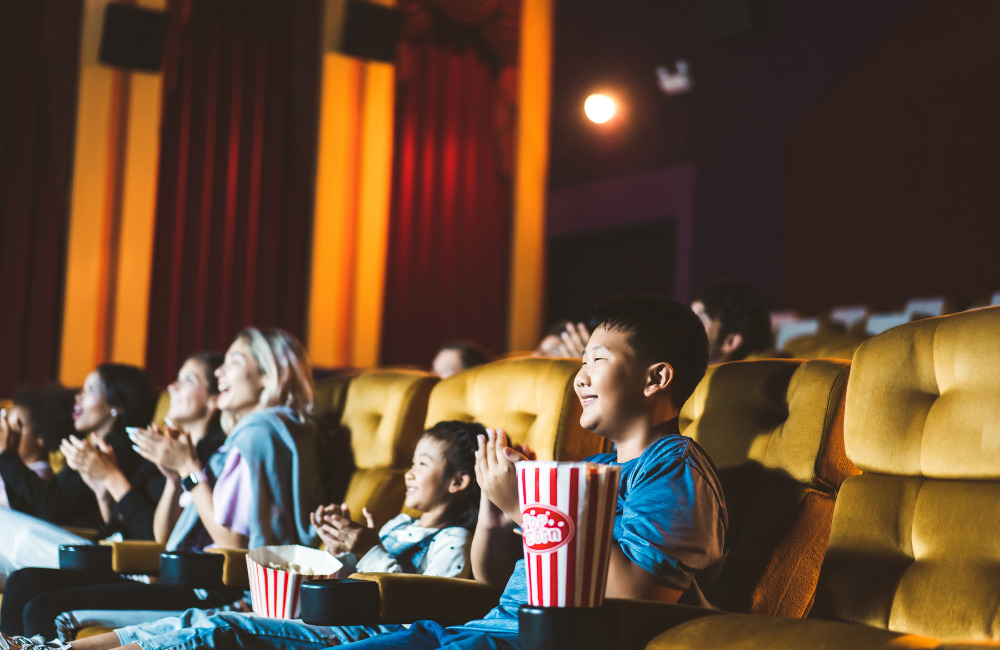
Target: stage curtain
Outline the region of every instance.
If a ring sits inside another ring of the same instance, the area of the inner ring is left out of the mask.
[[[4,89],[0,105],[0,302],[0,397],[9,397],[18,385],[25,383],[44,384],[56,376],[59,349],[72,160],[73,125],[75,118],[82,2],[78,0],[6,0],[0,3],[0,88]]]
[[[408,17],[398,53],[393,173],[382,345],[382,363],[428,365],[437,347],[451,339],[472,339],[497,352],[505,345],[508,265],[512,198],[511,178],[515,68],[508,54],[516,49],[517,2],[475,2],[490,11],[471,10],[455,18],[447,13],[448,3],[413,0],[399,4]]]
[[[247,325],[283,327],[301,339],[305,331],[315,170],[320,49],[320,2],[316,0],[173,0],[169,3],[170,29],[165,53],[163,123],[146,367],[160,382],[170,378],[187,355],[203,349],[225,350],[236,332]]]

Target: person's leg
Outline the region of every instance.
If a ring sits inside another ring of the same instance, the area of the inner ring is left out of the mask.
[[[306,624],[300,620],[291,620],[272,618],[251,614],[232,612],[221,612],[207,618],[205,623],[220,630],[220,638],[224,632],[228,645],[217,644],[213,647],[239,648],[266,647],[287,650],[312,650],[350,643],[382,634],[394,632],[406,629],[399,625],[367,626],[316,626]]]
[[[42,594],[29,602],[24,611],[24,630],[29,635],[41,635],[45,638],[55,638],[57,634],[55,620],[60,613],[81,609],[94,610],[151,610],[182,611],[193,607],[200,608],[216,607],[228,604],[226,598],[231,597],[234,601],[241,592],[229,590],[211,591],[207,599],[201,599],[194,589],[155,584],[145,584],[124,580],[118,583],[87,588],[69,589]]]
[[[0,631],[10,635],[25,636],[27,629],[24,616],[27,604],[34,599],[48,592],[62,589],[94,586],[128,582],[125,578],[113,573],[72,570],[37,568],[23,568],[9,575],[0,604]],[[54,628],[53,633],[45,638],[54,638]],[[32,631],[29,636],[36,633]]]
[[[390,650],[403,647],[413,650],[437,650],[441,647],[447,631],[440,625],[432,621],[418,621],[406,629],[395,632],[380,635],[351,643],[348,647],[352,650]]]
[[[75,650],[109,650],[120,647],[121,643],[115,631],[93,636],[73,641],[70,645]]]

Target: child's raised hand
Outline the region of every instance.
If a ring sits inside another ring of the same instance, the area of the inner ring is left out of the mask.
[[[563,356],[575,358],[581,358],[585,350],[591,334],[586,325],[583,322],[575,324],[571,322],[567,324],[566,329],[561,335]]]
[[[484,495],[513,521],[519,523],[520,515],[517,492],[517,481],[514,463],[519,460],[526,460],[525,456],[508,446],[506,435],[502,429],[495,429],[486,428],[487,437],[480,436],[475,468],[477,481]]]

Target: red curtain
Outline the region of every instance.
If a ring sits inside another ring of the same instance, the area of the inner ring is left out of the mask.
[[[497,352],[505,345],[508,265],[512,196],[511,163],[514,69],[508,62],[509,41],[516,38],[516,2],[481,3],[490,10],[477,13],[478,24],[463,23],[448,15],[445,6],[415,0],[401,4],[408,17],[406,38],[400,47],[397,65],[394,160],[382,344],[382,363],[428,365],[437,347],[451,339],[472,339]],[[498,38],[499,26],[506,28],[507,39]]]
[[[317,128],[320,1],[316,0],[214,0],[172,0],[169,5],[171,25],[165,54],[163,121],[147,358],[147,367],[154,379],[167,380],[188,354],[205,349],[225,349],[237,331],[248,325],[282,327],[302,338],[306,321]]]
[[[45,383],[57,376],[60,344],[66,246],[78,71],[79,29],[82,7],[81,0],[6,0],[0,3],[0,87],[4,90],[0,105],[0,297],[0,396],[10,396],[19,383]]]

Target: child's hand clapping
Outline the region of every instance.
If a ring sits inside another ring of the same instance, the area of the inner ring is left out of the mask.
[[[526,456],[508,445],[506,435],[502,429],[487,429],[485,438],[479,436],[479,445],[476,454],[476,477],[483,494],[515,523],[520,524],[520,511],[518,501],[516,472],[514,463],[520,460],[527,460]]]
[[[344,503],[340,505],[332,504],[325,506],[320,506],[314,513],[310,513],[310,520],[327,549],[332,554],[336,555],[341,553],[350,552],[360,558],[379,542],[374,520],[367,508],[362,509],[368,526],[363,526],[352,520],[348,506]]]

